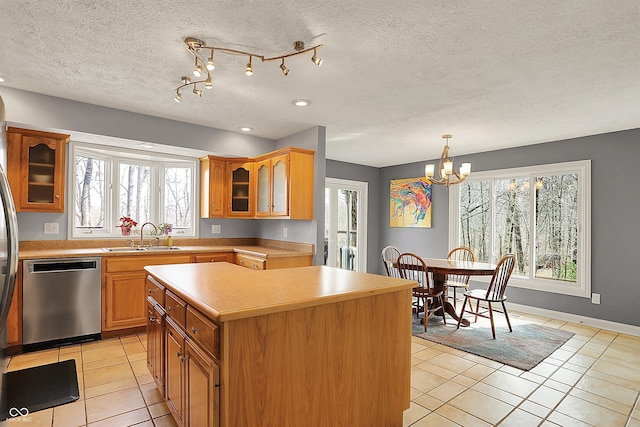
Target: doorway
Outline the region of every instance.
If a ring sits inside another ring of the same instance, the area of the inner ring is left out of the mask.
[[[366,227],[368,183],[364,182],[345,180],[333,178],[326,178],[325,185],[325,222],[324,245],[324,265],[362,272],[366,272],[367,249],[366,245],[367,225]]]

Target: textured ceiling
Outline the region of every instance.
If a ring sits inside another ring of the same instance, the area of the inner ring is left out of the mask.
[[[255,136],[277,139],[316,125],[327,127],[327,158],[375,166],[385,166],[438,157],[443,146],[442,133],[452,133],[454,154],[463,154],[640,127],[640,3],[636,0],[473,1],[431,0],[400,1],[378,0],[270,1],[252,0],[203,2],[158,0],[149,2],[81,0],[0,0],[0,72],[9,87],[233,131],[251,125]],[[249,50],[271,56],[290,51],[294,40],[326,46],[319,53],[325,63],[318,69],[306,55],[286,61],[291,73],[284,78],[276,63],[254,62],[254,76],[244,76],[245,58],[217,54],[213,90],[198,98],[187,91],[179,105],[172,99],[181,76],[190,74],[193,62],[182,41],[187,36],[196,36],[214,45]],[[291,100],[298,98],[313,100],[308,108],[293,108]]]

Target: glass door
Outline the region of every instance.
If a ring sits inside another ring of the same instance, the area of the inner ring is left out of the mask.
[[[324,265],[355,271],[366,272],[366,259],[367,255],[366,240],[366,211],[368,186],[366,182],[350,181],[331,178],[327,178],[325,186],[325,226],[324,249]]]

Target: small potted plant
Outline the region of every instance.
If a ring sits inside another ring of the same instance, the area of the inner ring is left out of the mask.
[[[137,226],[137,222],[131,218],[127,216],[124,216],[119,219],[121,223],[117,226],[121,228],[121,232],[123,236],[129,236],[131,232],[131,228]]]

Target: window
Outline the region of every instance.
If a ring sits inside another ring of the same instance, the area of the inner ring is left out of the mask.
[[[130,151],[124,152],[120,149],[117,153],[107,148],[81,143],[73,143],[71,149],[73,161],[70,171],[72,186],[73,213],[70,219],[71,238],[117,237],[121,235],[121,230],[117,227],[120,217],[127,216],[135,220],[139,227],[146,222],[173,224],[173,235],[190,236],[197,236],[195,175],[196,161],[189,159],[169,158],[165,155]]]
[[[532,289],[586,297],[591,297],[590,274],[590,161],[573,162],[475,173],[462,184],[450,187],[450,247],[467,246],[473,250],[477,260],[495,263],[506,253],[516,254],[516,265],[509,285]]]

